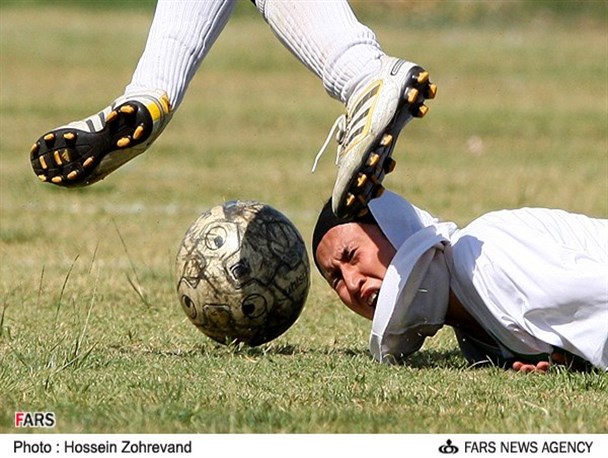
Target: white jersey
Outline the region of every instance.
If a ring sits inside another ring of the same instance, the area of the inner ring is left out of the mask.
[[[450,239],[452,247],[452,289],[464,306],[488,332],[509,349],[519,354],[551,353],[552,347],[561,348],[581,357],[598,367],[608,368],[608,220],[600,220],[559,210],[525,208],[517,210],[506,210],[490,213],[477,219],[465,228],[454,233]]]
[[[560,210],[538,209],[505,210],[484,215],[459,231],[452,223],[442,223],[395,194],[387,193],[370,204],[373,215],[397,251],[384,279],[374,317],[369,349],[380,362],[399,359],[417,350],[427,336],[433,335],[442,324],[445,316],[445,291],[440,285],[446,282],[440,266],[445,262],[449,268],[451,288],[469,312],[501,345],[518,354],[550,353],[554,346],[566,350],[601,368],[608,369],[608,220],[598,220]]]

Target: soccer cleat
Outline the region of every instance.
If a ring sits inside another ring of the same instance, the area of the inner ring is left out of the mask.
[[[169,99],[164,91],[157,90],[125,96],[121,96],[101,112],[88,118],[57,128],[42,136],[31,148],[30,159],[34,171],[41,181],[67,187],[84,186],[97,182],[122,165],[145,151],[160,134],[170,119],[172,114]]]
[[[429,73],[415,64],[400,59],[384,56],[379,75],[366,85],[354,93],[347,103],[346,114],[339,117],[333,127],[330,136],[337,130],[336,139],[338,143],[337,160],[338,171],[332,197],[332,211],[340,218],[348,218],[366,213],[368,201],[381,195],[383,191],[382,181],[385,175],[393,171],[396,162],[390,158],[399,134],[404,126],[415,117],[423,117],[428,110],[424,102],[435,97],[438,88],[429,81]],[[322,154],[329,140],[329,136],[317,158]]]

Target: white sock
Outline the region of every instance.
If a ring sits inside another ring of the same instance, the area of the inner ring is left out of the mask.
[[[372,31],[358,21],[346,0],[308,0],[304,1],[256,0],[256,6],[281,42],[307,67],[322,79],[326,91],[333,97],[345,103],[356,86],[369,75],[380,68],[380,58],[384,54]]]
[[[149,89],[162,89],[167,93],[173,109],[179,106],[190,82],[204,58],[225,26],[233,10],[236,0],[211,0],[193,1],[159,0],[157,6],[144,50],[131,81],[124,91],[126,95]]]

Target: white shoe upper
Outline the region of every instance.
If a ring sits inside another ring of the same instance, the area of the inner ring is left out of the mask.
[[[335,130],[338,144],[336,163],[338,167],[337,175],[332,195],[332,205],[334,213],[338,214],[337,208],[345,199],[353,180],[361,168],[371,149],[375,148],[390,124],[399,131],[413,116],[410,111],[400,109],[407,104],[407,94],[412,78],[412,68],[422,70],[416,64],[392,57],[383,56],[379,73],[364,81],[353,93],[346,106],[346,112],[336,120],[328,138],[316,158],[313,170]]]
[[[160,134],[171,118],[172,111],[168,97],[164,91],[151,90],[122,96],[100,112],[87,118],[56,128],[39,138],[30,151],[30,160],[35,173],[41,181],[69,187],[87,185],[100,180],[126,162],[144,152]]]

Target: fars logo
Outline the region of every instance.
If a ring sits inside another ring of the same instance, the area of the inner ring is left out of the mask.
[[[19,412],[15,412],[15,428],[52,428],[56,425],[56,420],[54,412],[25,412],[21,411]]]

